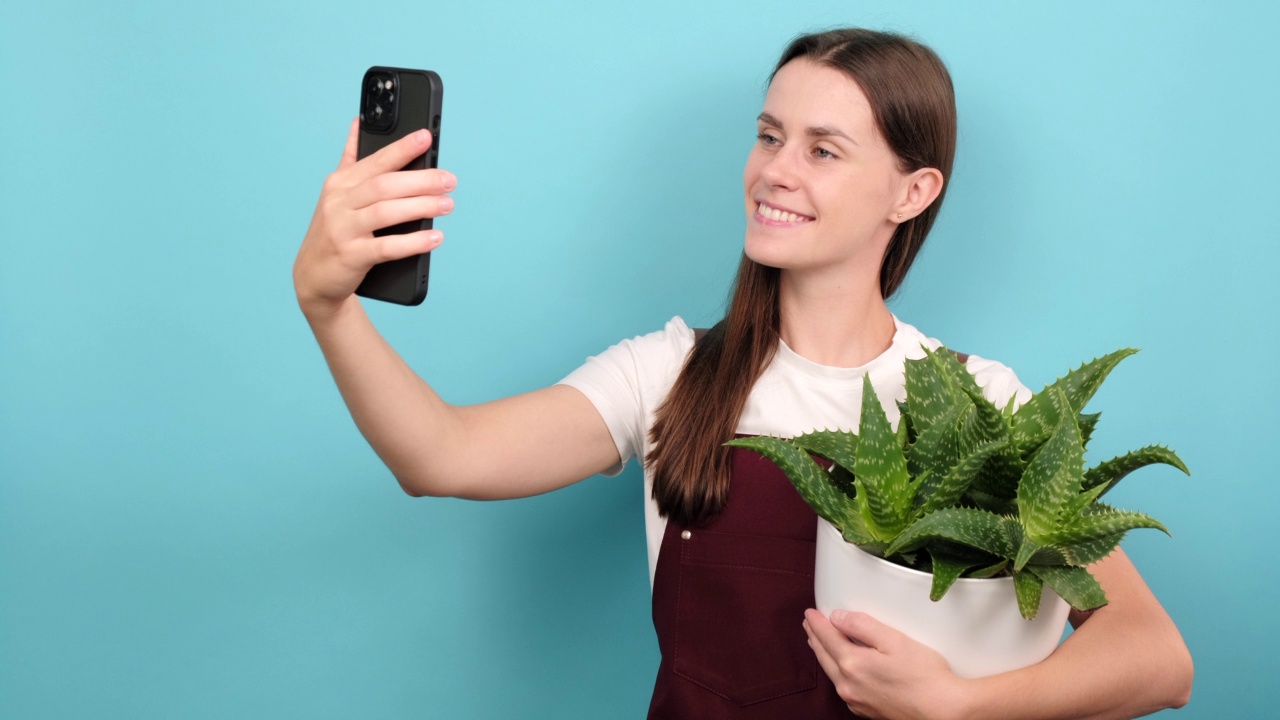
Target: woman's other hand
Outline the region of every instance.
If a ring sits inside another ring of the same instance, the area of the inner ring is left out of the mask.
[[[456,177],[440,169],[402,170],[413,159],[428,150],[433,138],[425,129],[401,139],[357,162],[359,119],[353,120],[338,168],[326,178],[314,214],[294,264],[293,277],[299,305],[309,318],[331,313],[349,299],[374,264],[430,251],[442,244],[443,235],[439,229],[376,237],[373,231],[407,221],[442,216],[452,211],[454,201],[446,195],[456,187]]]
[[[830,620],[817,610],[809,609],[805,614],[804,626],[810,645],[823,669],[833,682],[839,695],[856,715],[877,719],[948,718],[956,707],[964,681],[953,673],[942,655],[866,614],[834,610]]]

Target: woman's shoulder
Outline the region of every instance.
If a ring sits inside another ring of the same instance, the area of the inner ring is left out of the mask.
[[[590,368],[611,368],[613,372],[630,376],[643,385],[660,382],[668,376],[678,372],[694,343],[694,332],[680,316],[674,316],[661,329],[621,340],[600,353],[588,358],[586,363],[575,375],[585,372]]]
[[[678,315],[673,317],[660,329],[622,341],[618,344],[626,346],[630,352],[640,358],[651,361],[678,360],[682,362],[693,346],[696,332]]]

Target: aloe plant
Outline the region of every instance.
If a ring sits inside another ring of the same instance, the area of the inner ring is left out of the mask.
[[[931,599],[939,600],[958,578],[1012,575],[1021,615],[1034,619],[1045,583],[1077,610],[1091,610],[1107,603],[1105,593],[1085,567],[1109,555],[1129,530],[1139,528],[1168,529],[1148,515],[1114,508],[1099,500],[1132,470],[1159,462],[1190,473],[1172,449],[1152,445],[1084,469],[1084,454],[1100,415],[1082,411],[1114,366],[1137,350],[1123,349],[1084,364],[1048,386],[1015,411],[1012,402],[1000,409],[985,397],[971,375],[950,351],[925,348],[925,357],[905,362],[907,402],[898,404],[902,417],[894,430],[868,378],[864,378],[859,432],[820,430],[789,439],[763,436],[737,439],[726,444],[755,450],[780,466],[812,509],[840,530],[845,540],[888,560],[932,573]],[[815,460],[814,455],[829,462],[829,469]]]

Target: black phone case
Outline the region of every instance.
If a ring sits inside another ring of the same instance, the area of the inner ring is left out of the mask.
[[[437,167],[443,86],[440,77],[433,71],[375,66],[366,71],[362,84],[362,95],[372,73],[392,73],[399,79],[396,84],[399,94],[395,118],[389,129],[380,132],[369,127],[362,118],[358,141],[358,158],[363,158],[422,128],[430,128],[433,137],[432,144],[425,154],[414,159],[404,168],[413,170]],[[363,297],[404,305],[419,305],[427,294],[430,254],[425,253],[373,266],[355,292]],[[432,229],[432,218],[407,222],[375,231],[374,235],[402,234]]]

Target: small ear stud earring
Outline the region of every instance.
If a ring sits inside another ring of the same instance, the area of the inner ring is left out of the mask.
[[[901,219],[902,217],[902,213],[898,213],[897,216],[898,219]]]

